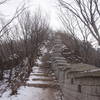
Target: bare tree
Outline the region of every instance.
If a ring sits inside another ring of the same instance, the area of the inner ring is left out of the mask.
[[[6,33],[5,31],[4,33],[5,28],[14,21],[17,17],[21,15],[24,10],[28,8],[29,7],[25,7],[25,4],[22,4],[22,6],[19,6],[17,7],[15,12],[12,18],[6,22],[5,23],[4,19],[0,19],[1,23],[0,34],[0,38],[4,36]],[[7,1],[8,0],[5,0],[4,3]]]
[[[25,53],[26,51],[26,56],[30,55],[36,57],[34,56],[38,54],[38,51],[41,46],[42,42],[46,39],[45,37],[47,36],[48,30],[48,25],[47,23],[41,15],[41,14],[42,13],[38,12],[32,16],[30,14],[27,10],[18,20],[19,20],[19,23],[21,31],[24,41]],[[30,45],[29,43],[30,41]]]
[[[0,5],[1,5],[7,2],[9,0],[0,0]]]
[[[59,0],[59,2],[61,5],[62,6],[66,9],[70,11],[72,13],[86,26],[88,27],[86,28],[88,28],[90,32],[97,41],[98,41],[98,42],[100,46],[100,24],[99,23],[100,19],[100,15],[99,11],[100,13],[98,2],[100,1],[98,0],[73,0],[74,3],[76,3],[76,5],[71,4],[63,0]]]
[[[89,40],[90,40],[90,34],[91,36],[90,32],[86,26],[72,13],[71,14],[69,10],[63,10],[61,7],[60,10],[59,18],[63,24],[63,25],[65,29],[66,37],[70,37],[65,39],[68,39],[64,41],[66,41],[66,43],[64,42],[66,44],[67,48],[70,48],[70,50],[75,50],[73,51],[78,53],[75,53],[84,59],[82,60],[86,63],[87,63],[89,62],[90,64],[89,58],[90,60],[89,55],[90,57],[90,53],[92,57],[92,53],[93,49],[91,49],[91,44]]]
[[[49,30],[49,26],[47,22],[43,16],[42,18],[41,11],[38,12],[33,15],[28,11],[28,8],[26,11],[26,7],[22,6],[20,9],[16,10],[16,11],[15,15],[6,23],[3,19],[1,22],[0,33],[0,79],[3,79],[3,74],[4,70],[10,70],[9,73],[9,80],[8,80],[12,88],[13,94],[15,93],[17,88],[14,88],[20,79],[20,81],[19,82],[24,81],[25,81],[25,78],[28,77],[29,74],[31,70],[33,65],[36,58],[40,56],[41,49],[48,37]],[[13,22],[15,18],[16,19],[16,23],[12,23],[12,20]],[[23,64],[26,63],[23,61],[27,60],[27,64]]]

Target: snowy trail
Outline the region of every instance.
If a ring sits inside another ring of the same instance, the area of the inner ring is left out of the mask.
[[[0,97],[0,100],[62,100],[57,98],[59,98],[58,95],[59,95],[57,89],[53,87],[57,86],[56,85],[54,74],[47,73],[49,72],[49,68],[41,67],[33,67],[33,70],[31,74],[30,75],[29,79],[26,84],[26,86],[24,86],[20,87],[18,91],[18,95],[14,96],[10,96],[8,97],[9,92],[4,93],[2,97],[1,99]]]

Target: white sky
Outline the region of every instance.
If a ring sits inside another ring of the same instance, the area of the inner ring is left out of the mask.
[[[57,0],[10,0],[5,4],[4,5],[0,5],[0,12],[1,14],[6,16],[8,19],[8,17],[13,15],[15,11],[19,4],[22,4],[23,1],[29,6],[30,11],[34,13],[33,11],[40,7],[42,10],[42,12],[46,13],[49,17],[50,19],[50,24],[53,29],[58,29],[62,27],[61,22],[59,20],[57,13],[58,11],[56,7],[57,5]]]
[[[50,21],[50,25],[54,30],[59,29],[57,30],[61,29],[59,30],[63,29],[63,26],[59,19],[57,14],[59,11],[57,9],[57,0],[8,0],[8,2],[6,4],[2,5],[0,5],[0,17],[3,17],[4,14],[6,17],[7,18],[11,18],[9,17],[13,16],[14,13],[17,7],[21,4],[23,3],[21,2],[25,2],[29,7],[30,11],[34,13],[34,10],[35,12],[37,7],[37,9],[40,8],[41,8],[42,12],[47,14],[47,18],[49,16]],[[73,3],[72,0],[66,0],[69,2]],[[0,0],[1,1],[3,0]]]

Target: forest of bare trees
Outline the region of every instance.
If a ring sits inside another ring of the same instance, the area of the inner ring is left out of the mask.
[[[99,23],[100,19],[100,12],[99,5],[100,7],[99,2],[99,0],[83,0],[85,1],[81,0],[73,0],[71,4],[65,0],[59,0],[60,5],[64,8],[65,12],[69,11],[75,18],[75,20],[76,20],[79,27],[80,28],[83,23],[84,27],[86,27],[84,30],[88,29],[90,33],[98,42],[99,45],[100,43],[99,44],[100,39],[100,31],[99,33],[100,25]],[[81,32],[84,32],[83,31],[83,29],[81,29]],[[66,13],[64,13],[64,16],[66,16]],[[83,34],[83,33],[80,33],[82,34]],[[67,19],[66,20],[67,22]]]
[[[5,18],[0,18],[0,81],[4,81],[5,79],[8,84],[7,87],[9,87],[13,90],[11,94],[16,94],[17,88],[26,81],[35,63],[36,59],[40,57],[42,55],[41,50],[42,47],[48,43],[49,38],[51,39],[50,43],[47,47],[47,48],[49,52],[52,48],[53,44],[52,40],[53,41],[55,33],[60,34],[62,41],[71,54],[67,57],[67,55],[64,55],[65,50],[62,54],[66,59],[70,63],[85,63],[93,65],[100,67],[100,51],[97,51],[94,47],[93,42],[96,41],[100,46],[100,23],[99,25],[100,17],[100,9],[99,5],[100,1],[98,0],[72,0],[71,2],[66,0],[58,0],[59,4],[58,5],[59,12],[58,16],[63,25],[64,29],[64,31],[62,31],[62,29],[58,31],[58,30],[54,31],[50,28],[47,17],[42,16],[42,12],[39,8],[36,12],[31,13],[28,9],[25,4],[22,4],[22,6],[18,6],[14,14],[10,19],[6,21]],[[1,0],[0,2],[0,6],[10,1],[8,0]],[[3,91],[0,91],[0,92],[4,93],[4,89]],[[47,59],[46,57],[44,60]]]
[[[94,49],[93,45],[94,47],[95,42],[99,43],[95,45],[99,45],[100,43],[100,23],[99,25],[100,17],[100,9],[99,0],[73,0],[69,1],[65,0],[58,0],[59,4],[59,12],[60,12],[58,16],[62,23],[64,27],[65,31],[63,32],[62,32],[64,36],[63,37],[64,43],[65,43],[67,47],[69,47],[71,51],[76,51],[77,55],[81,57],[82,58],[82,62],[99,66],[100,57],[98,56],[100,55],[98,50]]]
[[[3,19],[3,21],[1,18],[0,37],[0,80],[5,80],[6,78],[6,81],[11,88],[12,90],[12,94],[15,94],[17,89],[20,85],[19,83],[23,83],[29,75],[31,71],[34,64],[34,61],[41,55],[41,51],[40,50],[43,45],[45,45],[45,43],[47,40],[49,32],[49,25],[46,20],[41,14],[41,11],[39,10],[35,13],[32,15],[29,10],[22,5],[22,6],[17,8],[15,13],[13,17],[7,22]],[[3,0],[5,1],[0,2],[0,6],[1,5],[7,2],[7,0]],[[8,77],[5,77],[5,73],[7,72],[8,73]],[[14,23],[15,20],[15,25]]]

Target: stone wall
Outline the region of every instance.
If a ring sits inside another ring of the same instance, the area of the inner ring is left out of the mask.
[[[100,69],[94,66],[81,63],[75,64],[71,64],[67,63],[66,59],[61,55],[61,50],[63,46],[63,44],[61,44],[61,40],[59,36],[56,36],[55,41],[55,46],[54,46],[52,54],[51,53],[52,69],[53,69],[58,80],[64,96],[64,100],[100,100]]]

